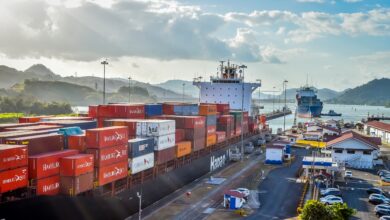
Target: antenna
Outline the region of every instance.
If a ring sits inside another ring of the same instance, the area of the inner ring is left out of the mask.
[[[308,81],[308,74],[307,72],[306,81],[306,86],[308,87],[309,86]]]

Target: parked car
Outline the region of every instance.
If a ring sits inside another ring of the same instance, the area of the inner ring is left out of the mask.
[[[373,187],[368,189],[367,188],[367,193],[370,194],[383,194],[383,193],[382,189],[381,189],[377,187]]]
[[[238,148],[233,148],[235,149],[231,149],[230,152],[230,157],[231,161],[240,161],[241,159],[241,154]]]
[[[344,177],[346,178],[350,178],[354,175],[352,175],[352,171],[347,171],[349,170],[345,171]]]
[[[390,171],[386,170],[380,170],[376,173],[380,176],[384,176],[382,175],[390,174]]]
[[[267,133],[266,135],[265,133],[265,138],[266,142],[270,142],[272,139],[272,135]]]
[[[380,216],[379,220],[390,220],[390,215],[385,215],[381,217]]]
[[[328,199],[336,197],[337,197],[339,196],[329,195],[321,198],[322,199]]]
[[[332,196],[334,197],[325,197],[320,199],[321,202],[327,205],[330,205],[338,203],[343,203],[343,199],[342,198],[337,196]]]
[[[383,176],[382,175],[381,180],[385,182],[390,183],[390,176]]]
[[[369,202],[373,204],[381,204],[385,203],[386,204],[390,203],[390,199],[381,194],[371,194],[369,197]]]
[[[244,149],[244,153],[246,154],[250,154],[253,153],[254,149],[254,147],[252,143],[253,142],[249,142],[249,143],[245,145]]]
[[[341,195],[341,193],[339,189],[337,188],[329,188],[321,190],[320,191],[321,196],[326,197],[324,196],[333,195],[337,196]]]
[[[260,146],[265,144],[266,142],[266,140],[264,138],[260,137],[259,137],[257,141],[257,145]]]
[[[236,190],[244,194],[245,197],[248,197],[250,194],[250,190],[246,188],[237,188]]]
[[[378,216],[390,215],[390,205],[384,205],[383,204],[375,206],[375,214]]]

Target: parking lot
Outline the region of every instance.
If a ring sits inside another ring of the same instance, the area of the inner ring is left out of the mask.
[[[375,215],[374,209],[375,205],[369,204],[368,199],[369,195],[367,194],[366,190],[372,187],[379,187],[388,192],[390,189],[390,187],[388,186],[381,187],[379,181],[380,179],[374,172],[349,169],[347,169],[352,171],[354,177],[349,178],[344,181],[335,182],[335,186],[339,186],[342,193],[343,200],[348,204],[348,206],[357,210],[357,212],[354,219],[379,219]]]

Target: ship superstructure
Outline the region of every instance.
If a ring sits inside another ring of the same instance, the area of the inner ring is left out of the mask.
[[[317,90],[313,87],[306,85],[297,90],[296,98],[297,100],[297,113],[299,117],[320,117],[323,107],[323,102],[318,99],[317,94]]]
[[[230,108],[234,110],[239,110],[248,111],[250,116],[252,115],[252,111],[251,107],[252,103],[252,92],[261,86],[261,83],[256,83],[244,82],[244,71],[247,67],[244,65],[239,65],[231,64],[229,60],[225,66],[222,60],[217,75],[218,76],[211,76],[209,82],[201,81],[198,79],[194,79],[193,85],[197,86],[200,90],[199,101],[201,103],[226,103],[230,104]]]

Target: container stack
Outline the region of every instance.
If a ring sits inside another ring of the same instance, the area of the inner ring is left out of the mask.
[[[138,126],[139,123],[147,121],[146,119],[108,119],[104,121],[104,125],[105,127],[114,126],[126,126],[128,129],[128,135],[129,139],[132,139],[137,137],[137,133],[140,134],[141,134],[141,130],[137,131],[137,127],[139,129],[141,129],[141,126]],[[139,134],[138,136],[140,136]]]
[[[50,134],[42,134],[38,135],[21,137],[11,138],[7,138],[5,142],[7,143],[5,144],[14,144],[19,145],[23,144],[27,145],[28,151],[28,155],[31,156],[40,154],[44,153],[60,151],[64,148],[64,136],[60,134],[52,133],[48,133]]]
[[[157,104],[158,103],[154,104],[145,104],[145,116],[146,118],[150,118],[164,114],[163,113],[163,108],[162,104]]]
[[[0,194],[17,189],[27,187],[28,183],[28,153],[26,145],[0,145]]]
[[[230,114],[233,115],[234,119],[234,126],[235,136],[237,136],[241,135],[241,132],[247,133],[248,131],[248,112],[236,111],[231,111]]]
[[[78,154],[78,150],[65,150],[61,151],[47,153],[31,156],[29,156],[28,161],[28,167],[29,178],[33,186],[35,186],[36,191],[36,195],[58,195],[60,188],[60,162],[61,158],[69,156]]]
[[[107,127],[103,128],[91,129],[86,131],[86,143],[87,153],[93,155],[94,159],[94,178],[96,186],[102,186],[106,184],[126,177],[128,173],[127,153],[128,135],[128,131],[127,127],[121,126],[115,126],[111,127]]]
[[[154,138],[150,137],[146,137],[148,138],[140,138],[130,139],[128,142],[128,165],[130,170],[130,174],[136,174],[143,171],[154,167]]]
[[[145,117],[145,106],[142,104],[110,104],[108,105],[99,105],[97,108],[97,116],[96,116],[98,123],[98,127],[103,127],[104,125],[104,121],[107,119],[121,118],[136,119],[144,119]]]
[[[199,107],[199,115],[204,116],[205,116],[206,120],[206,147],[209,147],[216,144],[217,140],[216,133],[217,118],[216,113],[217,115],[217,106],[214,104],[200,104]]]
[[[163,114],[168,115],[174,115],[191,116],[195,116],[199,114],[199,109],[197,104],[185,103],[181,103],[173,102],[171,103],[164,103],[163,106]]]
[[[93,174],[94,168],[94,159],[93,155],[89,154],[78,154],[61,158],[60,165],[60,190],[61,194],[72,196],[88,191],[93,189],[93,182],[94,178]]]
[[[233,133],[234,136],[234,117],[231,115],[223,115],[219,117],[217,121],[217,131],[220,132],[225,132],[225,137],[227,138],[231,138]]]
[[[192,147],[192,151],[198,151],[204,149],[206,142],[206,135],[205,137],[206,131],[206,118],[202,116],[184,116],[179,118],[180,119],[176,121],[177,123],[177,127],[185,130],[185,139],[191,142]]]

